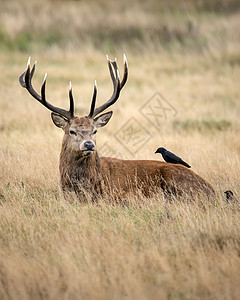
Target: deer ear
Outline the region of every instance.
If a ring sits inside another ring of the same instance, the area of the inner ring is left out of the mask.
[[[68,124],[68,120],[61,116],[57,114],[52,112],[51,114],[51,118],[52,118],[54,124],[58,127],[62,128],[64,130]]]
[[[111,111],[106,113],[105,113],[101,115],[94,119],[95,126],[98,128],[101,127],[105,126],[108,122],[112,116],[113,112]]]

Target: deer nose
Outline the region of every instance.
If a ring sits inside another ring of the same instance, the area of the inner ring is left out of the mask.
[[[88,150],[92,151],[93,150],[95,146],[93,142],[91,141],[86,141],[84,144],[85,149]]]

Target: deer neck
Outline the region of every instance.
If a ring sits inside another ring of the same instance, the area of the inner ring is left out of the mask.
[[[69,169],[69,171],[81,173],[86,176],[96,172],[99,172],[100,168],[100,160],[97,152],[96,151],[90,155],[84,155],[86,156],[81,155],[75,151],[73,151],[69,150],[63,143],[60,158],[60,167],[64,168]]]
[[[76,191],[77,190],[82,187],[82,188],[90,190],[100,181],[101,175],[100,168],[101,168],[100,164],[100,160],[97,152],[95,152],[90,155],[83,156],[75,151],[73,151],[68,147],[68,143],[65,141],[63,141],[62,148],[60,156],[60,161],[59,170],[60,168],[61,181],[63,190],[68,189],[72,189]]]

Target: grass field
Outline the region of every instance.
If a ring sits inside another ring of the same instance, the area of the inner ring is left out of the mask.
[[[240,139],[240,100],[239,82],[240,74],[240,16],[238,1],[180,1],[177,7],[174,2],[132,1],[130,5],[124,0],[115,4],[104,1],[45,1],[39,2],[0,1],[0,257],[0,299],[240,299],[240,210],[238,205],[226,205],[223,192],[228,189],[233,191],[238,200],[240,196]],[[160,196],[149,199],[132,199],[127,207],[109,205],[105,198],[100,200],[99,205],[75,203],[71,205],[62,198],[59,181],[58,162],[63,132],[53,125],[48,111],[33,99],[18,83],[18,77],[25,69],[28,57],[38,61],[34,82],[34,87],[39,91],[45,72],[48,72],[47,87],[48,101],[64,108],[69,107],[68,88],[71,79],[78,116],[88,114],[95,78],[98,83],[98,103],[102,103],[113,92],[105,56],[117,57],[119,68],[122,74],[122,53],[127,55],[129,66],[129,78],[119,100],[113,107],[114,115],[108,125],[98,131],[97,142],[100,154],[133,159],[163,159],[153,154],[158,147],[163,146],[180,156],[192,166],[192,170],[210,182],[217,192],[217,206],[190,204],[178,202],[164,205]],[[158,125],[145,117],[143,107],[152,99],[156,99],[156,92],[173,109],[158,119]],[[144,141],[134,148],[125,136],[120,137],[125,125],[136,120],[147,132],[141,136]]]

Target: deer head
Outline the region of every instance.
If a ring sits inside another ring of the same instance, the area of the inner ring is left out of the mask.
[[[19,78],[19,81],[22,87],[26,88],[31,95],[38,101],[52,112],[51,115],[53,121],[56,126],[62,128],[65,134],[64,137],[64,141],[71,150],[78,153],[78,155],[83,156],[90,155],[96,151],[96,137],[97,129],[106,125],[112,116],[112,111],[98,115],[112,105],[118,100],[121,90],[127,81],[128,73],[128,68],[125,53],[124,55],[124,75],[122,80],[120,83],[120,76],[116,60],[112,61],[107,58],[110,74],[113,84],[113,93],[109,100],[99,107],[95,108],[97,93],[97,85],[95,80],[94,90],[89,114],[86,116],[78,117],[74,115],[74,104],[71,81],[69,91],[70,107],[68,111],[54,106],[47,101],[45,93],[47,73],[45,76],[41,89],[41,96],[34,89],[32,85],[32,79],[35,71],[36,61],[31,70],[30,63],[30,57],[27,64],[27,68]]]

